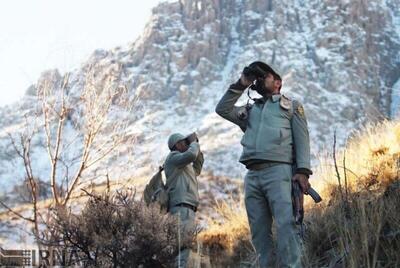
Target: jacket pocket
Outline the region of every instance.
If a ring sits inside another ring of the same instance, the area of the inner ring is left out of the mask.
[[[267,126],[263,126],[263,129],[259,134],[257,138],[256,149],[259,152],[264,152],[269,151],[279,146],[282,140],[282,133],[280,128],[276,128]]]
[[[291,134],[291,128],[280,128],[280,134],[281,142],[289,138]]]

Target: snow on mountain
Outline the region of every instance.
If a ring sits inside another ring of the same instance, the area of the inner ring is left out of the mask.
[[[400,79],[393,85],[392,89],[391,98],[391,112],[390,114],[392,119],[396,119],[400,118]]]
[[[168,136],[174,132],[188,133],[195,131],[199,133],[201,145],[206,156],[205,169],[215,175],[222,175],[235,178],[244,176],[244,169],[237,161],[241,153],[240,138],[242,134],[239,128],[220,118],[214,112],[215,105],[229,85],[237,80],[243,67],[256,60],[262,60],[272,65],[283,77],[284,83],[282,91],[289,96],[299,100],[304,104],[312,138],[312,151],[315,156],[323,148],[332,146],[333,134],[335,129],[342,144],[351,131],[367,121],[388,117],[394,105],[398,105],[391,93],[392,86],[400,77],[400,40],[399,36],[400,4],[399,0],[371,1],[328,0],[287,0],[281,1],[265,0],[180,0],[161,3],[153,10],[153,14],[140,38],[126,47],[118,47],[110,51],[98,50],[77,70],[71,70],[71,95],[78,96],[82,88],[82,81],[89,65],[95,66],[99,82],[111,72],[117,73],[120,81],[128,85],[129,94],[140,99],[140,108],[128,115],[116,112],[113,117],[128,122],[130,131],[139,137],[137,144],[126,144],[123,152],[106,160],[96,168],[112,171],[113,179],[137,176],[148,176],[164,159],[168,152],[166,144]],[[12,152],[7,135],[23,123],[25,113],[31,115],[36,106],[35,85],[27,90],[26,96],[18,102],[0,109],[0,184],[7,190],[24,175],[21,163]],[[34,173],[44,179],[48,176],[49,168],[43,143],[38,137],[34,151]],[[81,132],[70,122],[66,122],[66,128],[72,138]],[[44,73],[40,80],[61,79],[57,71]],[[79,121],[76,114],[71,120]],[[245,95],[241,101],[247,101]]]

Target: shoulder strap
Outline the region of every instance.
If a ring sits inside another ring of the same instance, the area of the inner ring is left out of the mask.
[[[298,109],[299,106],[301,105],[299,101],[295,100],[292,101],[291,118],[293,115],[295,110]]]
[[[290,115],[290,119],[292,119],[294,112],[295,108],[293,107],[297,104],[294,103],[297,103],[293,100],[294,101],[291,101]]]
[[[170,189],[167,183],[167,176],[164,168],[165,164],[165,161],[164,163],[161,167],[160,165],[160,171],[164,171],[165,179],[166,177],[165,189],[167,192],[167,194],[170,190]],[[174,170],[170,176],[168,176],[174,180],[176,179],[178,172],[178,170]]]
[[[295,106],[297,107],[298,103],[296,100],[293,100],[289,98],[282,94],[280,103],[281,107],[283,106],[287,107],[287,109],[289,112],[290,116],[290,120],[292,119],[295,109],[294,105]]]
[[[299,108],[300,105],[301,107],[301,103],[298,101],[294,99],[290,99],[283,95],[281,96],[286,99],[290,105],[290,108],[288,110],[290,113],[290,120],[291,120],[293,116],[295,111]]]

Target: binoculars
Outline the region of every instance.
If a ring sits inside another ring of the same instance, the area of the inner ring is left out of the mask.
[[[265,77],[267,73],[257,66],[246,66],[243,70],[242,72],[243,74],[248,80],[253,82],[254,81],[260,78],[264,78]]]
[[[187,145],[191,144],[194,141],[199,142],[199,140],[197,134],[194,132],[185,137],[185,139],[184,139]]]

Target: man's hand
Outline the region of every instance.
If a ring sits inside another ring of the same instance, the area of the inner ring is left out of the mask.
[[[240,78],[240,82],[242,85],[247,87],[251,85],[253,81],[248,80],[244,74],[242,73]]]
[[[196,133],[194,132],[188,136],[187,139],[188,143],[190,144],[195,141],[198,142],[199,140]]]
[[[297,173],[293,176],[292,180],[298,182],[304,194],[308,194],[308,190],[310,189],[311,185],[308,180],[308,179],[307,175],[298,173]]]

